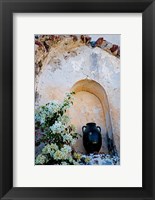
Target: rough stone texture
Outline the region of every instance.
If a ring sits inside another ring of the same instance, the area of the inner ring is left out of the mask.
[[[120,150],[120,59],[112,55],[99,47],[92,48],[79,42],[72,42],[68,39],[64,39],[63,42],[58,43],[57,46],[51,48],[45,59],[41,68],[36,77],[36,83],[35,87],[36,97],[36,106],[45,104],[51,100],[58,100],[62,101],[66,93],[75,89],[74,87],[81,79],[83,85],[79,87],[75,95],[75,99],[73,107],[69,112],[69,114],[72,118],[72,122],[77,126],[77,130],[82,134],[82,126],[89,122],[95,121],[99,125],[101,126],[102,131],[103,145],[101,151],[107,153],[106,133],[111,139],[113,136],[118,154]],[[79,152],[85,152],[81,139],[80,138],[75,147]],[[86,83],[87,87],[84,86]],[[103,91],[100,89],[103,88]]]
[[[118,156],[113,156],[106,154],[99,154],[97,155],[92,154],[88,155],[82,155],[82,159],[80,160],[84,159],[83,160],[86,158],[88,159],[89,157],[90,161],[87,163],[85,164],[87,165],[120,165],[120,160]],[[80,163],[81,165],[84,163]]]

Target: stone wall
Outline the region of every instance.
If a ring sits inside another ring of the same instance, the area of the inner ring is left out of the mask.
[[[35,87],[36,93],[36,106],[45,104],[51,100],[63,100],[65,93],[77,89],[73,106],[68,113],[71,117],[72,121],[76,126],[79,133],[82,134],[82,126],[89,122],[95,122],[101,127],[102,131],[103,144],[101,150],[101,152],[107,153],[107,145],[106,134],[108,133],[110,138],[113,138],[118,152],[120,151],[120,59],[98,47],[93,48],[78,41],[71,42],[71,41],[68,37],[62,41],[50,49],[50,50],[45,57],[41,70],[36,74],[36,83]],[[81,152],[85,152],[82,142],[80,138],[75,147],[75,149]],[[82,80],[82,85],[77,88],[74,86]]]

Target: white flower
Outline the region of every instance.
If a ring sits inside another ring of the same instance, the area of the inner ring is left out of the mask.
[[[42,153],[45,154],[50,154],[50,155],[52,158],[54,153],[56,153],[54,152],[58,150],[58,146],[56,144],[52,143],[53,144],[48,144],[42,149]]]
[[[90,162],[90,158],[88,157],[86,157],[85,160],[86,163],[89,163]]]
[[[69,156],[69,154],[71,151],[71,147],[68,145],[64,145],[63,149],[62,147],[61,150],[58,150],[54,153],[53,158],[56,160],[67,160]]]
[[[80,161],[80,160],[82,157],[83,156],[79,153],[74,152],[74,155],[73,155],[76,160]]]
[[[73,161],[73,165],[79,165],[79,163],[74,160]]]
[[[62,152],[62,160],[67,160],[68,157],[68,153],[66,152]]]
[[[59,150],[58,150],[54,153],[53,158],[56,160],[62,160],[63,158],[63,153]]]
[[[52,133],[56,134],[54,133],[60,133],[65,130],[65,126],[59,121],[60,122],[56,121],[51,127],[50,125],[50,131],[51,129]]]
[[[51,143],[50,147],[51,149],[56,151],[57,149],[58,151],[58,147],[55,143]]]
[[[69,155],[68,160],[70,163],[73,163],[73,158],[74,157],[70,156]]]
[[[41,154],[39,154],[36,158],[36,164],[43,164],[47,162],[47,160],[46,156],[45,156]]]
[[[64,125],[68,124],[70,120],[70,118],[66,115],[62,115],[64,116],[60,116],[58,119],[58,121],[59,121]]]
[[[68,163],[63,161],[63,162],[60,163],[63,165],[68,165]]]
[[[61,134],[61,135],[63,138],[63,142],[64,142],[68,141],[66,142],[72,142],[73,138],[70,134]]]
[[[50,155],[51,151],[51,147],[48,143],[42,150],[43,155],[44,154],[48,154],[49,153]]]
[[[65,165],[69,162],[73,164],[73,159],[71,155],[72,149],[71,145],[75,144],[76,140],[74,137],[76,134],[75,127],[71,124],[70,123],[70,118],[66,115],[65,114],[66,110],[73,104],[73,100],[72,96],[73,92],[68,94],[67,94],[63,102],[61,103],[56,102],[58,101],[52,101],[38,108],[35,113],[35,122],[36,128],[41,130],[45,135],[45,141],[47,138],[47,140],[52,142],[53,141],[54,142],[43,147],[42,152],[43,153],[36,158],[36,163],[42,164],[48,162],[50,158],[51,159],[57,161],[56,164],[61,164]],[[75,161],[74,159],[74,164],[79,164]],[[59,146],[61,146],[60,150]]]
[[[53,102],[49,103],[48,107],[49,111],[52,111],[50,112],[55,113],[59,111],[60,109],[60,107],[57,101],[51,101]]]
[[[69,153],[72,151],[71,147],[68,145],[64,144],[63,148],[61,148],[61,152],[68,154]]]

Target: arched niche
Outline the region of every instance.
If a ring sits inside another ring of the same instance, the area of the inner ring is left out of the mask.
[[[105,90],[100,84],[93,80],[86,79],[82,79],[74,84],[70,90],[75,92],[75,108],[73,104],[73,106],[72,110],[70,112],[71,117],[75,118],[74,123],[76,126],[76,120],[77,122],[80,118],[82,118],[83,113],[83,109],[86,109],[88,106],[93,105],[89,108],[91,109],[95,108],[98,109],[100,118],[102,118],[103,119],[98,119],[97,120],[98,116],[94,114],[95,119],[96,117],[96,122],[93,117],[91,118],[88,117],[88,119],[94,122],[101,123],[97,125],[99,125],[102,127],[103,145],[103,151],[107,152],[107,142],[106,144],[107,135],[108,133],[108,137],[112,139],[112,127],[110,117],[110,113],[107,95]],[[77,109],[78,105],[80,107],[81,105],[81,111],[80,109],[77,113],[77,116],[73,116],[73,112],[72,111],[73,109]],[[86,124],[83,123],[89,122],[91,122],[86,119],[83,119],[81,125],[81,126]],[[77,145],[80,145],[80,141],[82,144],[82,138]],[[85,106],[83,106],[83,102],[85,102]]]

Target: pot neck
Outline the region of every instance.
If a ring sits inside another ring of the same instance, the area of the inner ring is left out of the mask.
[[[88,123],[85,125],[90,126],[96,126],[96,123],[90,122],[92,123]]]

